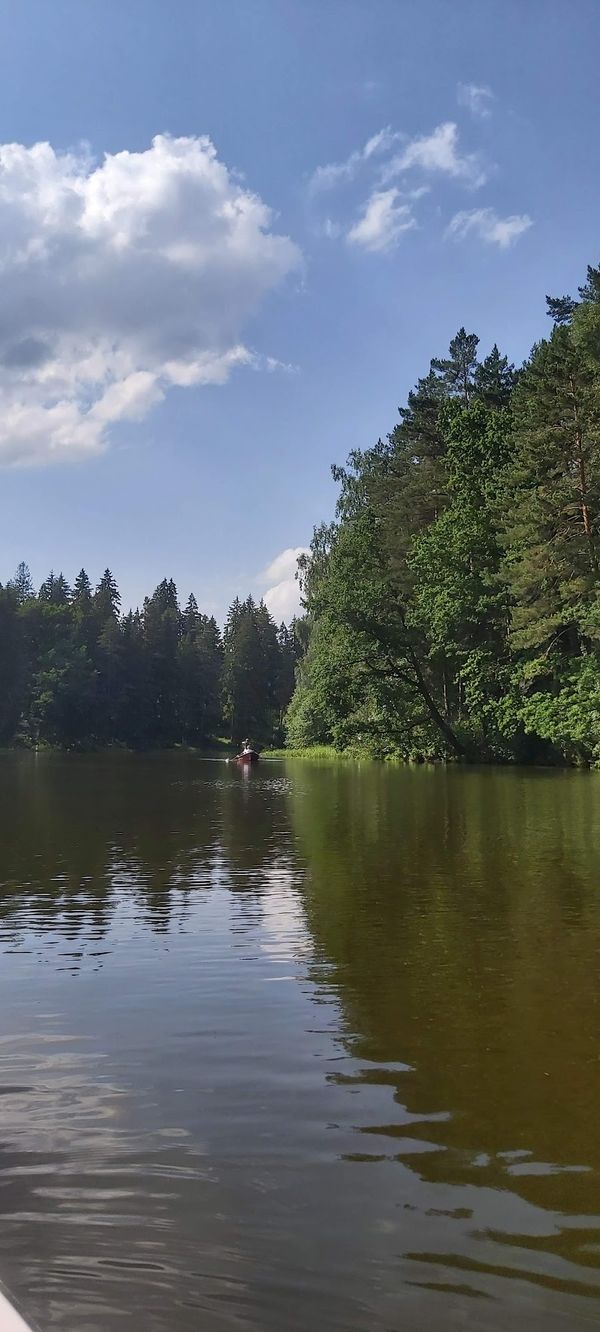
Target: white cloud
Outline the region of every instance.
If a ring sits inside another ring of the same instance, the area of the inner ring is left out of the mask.
[[[307,548],[303,547],[285,548],[280,554],[276,556],[259,577],[259,581],[266,583],[277,581],[289,577],[295,578],[299,558],[303,555],[308,553]]]
[[[358,222],[347,232],[348,243],[359,245],[371,252],[382,252],[393,248],[403,233],[415,228],[417,224],[410,207],[405,203],[397,203],[401,193],[396,187],[383,191],[374,191],[367,202],[362,215]]]
[[[345,161],[318,167],[309,182],[310,202],[314,208],[322,194],[347,189],[360,176],[370,180],[370,189],[362,205],[362,213],[357,222],[341,221],[330,213],[314,224],[317,232],[331,239],[345,238],[352,244],[380,253],[393,248],[404,231],[415,229],[418,225],[412,205],[431,189],[435,179],[449,179],[469,189],[479,188],[486,180],[487,170],[479,153],[464,151],[459,142],[458,126],[449,120],[437,126],[429,133],[411,138],[387,126],[374,135],[360,148],[353,151]],[[412,172],[418,173],[416,181],[409,178]]]
[[[266,587],[263,598],[271,614],[278,623],[282,621],[289,623],[293,617],[301,612],[300,597],[300,585],[296,576],[299,556],[309,553],[305,547],[284,549],[256,579],[259,584]]]
[[[491,114],[491,104],[494,100],[494,94],[488,86],[458,83],[457,88],[457,98],[458,104],[466,108],[477,118],[488,118]]]
[[[461,181],[466,185],[477,187],[484,183],[487,176],[479,154],[462,152],[459,148],[458,126],[453,122],[443,122],[429,134],[411,138],[387,126],[371,137],[364,146],[353,151],[344,161],[317,167],[309,181],[309,190],[312,195],[336,188],[353,180],[365,166],[381,158],[385,159],[379,173],[380,184],[387,184],[404,173],[417,168],[427,173],[442,173]],[[391,152],[400,141],[402,146],[398,152]]]
[[[297,364],[285,362],[271,356],[265,356],[263,357],[255,357],[256,368],[265,368],[270,374],[279,371],[287,374],[294,375],[300,373],[300,368]]]
[[[460,152],[458,130],[455,122],[445,122],[436,127],[430,134],[419,136],[405,142],[400,152],[394,155],[383,167],[381,173],[381,182],[385,184],[411,169],[419,169],[427,173],[446,175],[474,188],[481,186],[486,181],[486,172],[478,154]]]
[[[330,239],[338,239],[343,233],[343,226],[329,217],[326,217],[322,225],[322,231],[323,235]]]
[[[59,153],[48,144],[0,144],[0,463],[19,464],[83,458],[106,448],[111,425],[126,419],[140,419],[171,388],[224,383],[236,365],[276,368],[276,359],[257,356],[240,341],[243,328],[262,300],[300,261],[300,252],[289,238],[272,232],[272,211],[221,163],[209,138],[157,136],[146,151],[108,154],[99,165],[86,153]]]
[[[469,234],[474,233],[487,243],[496,245],[502,249],[508,248],[526,231],[533,225],[532,219],[526,214],[500,218],[491,207],[458,212],[452,219],[447,229],[446,235],[459,240],[466,238]]]
[[[331,163],[317,167],[310,178],[309,189],[311,193],[317,193],[331,189],[354,179],[363,165],[372,158],[388,151],[398,136],[389,127],[385,127],[370,138],[362,148],[353,151],[343,162]]]

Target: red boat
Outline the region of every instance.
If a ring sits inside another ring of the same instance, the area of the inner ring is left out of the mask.
[[[249,750],[235,757],[234,761],[240,765],[244,766],[257,763],[259,759],[259,753],[253,750]]]

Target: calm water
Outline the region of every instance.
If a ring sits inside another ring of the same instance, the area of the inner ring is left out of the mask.
[[[0,1275],[41,1327],[76,1332],[234,1332],[442,1332],[459,1327],[474,1332],[577,1332],[600,1324],[600,775],[551,772],[414,770],[267,762],[246,776],[220,762],[183,758],[2,756],[0,760]]]

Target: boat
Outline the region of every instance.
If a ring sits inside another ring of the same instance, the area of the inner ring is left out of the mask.
[[[22,1317],[14,1306],[3,1293],[0,1287],[0,1327],[3,1332],[35,1332],[32,1328]]]
[[[258,751],[250,750],[242,753],[236,756],[234,761],[240,765],[244,766],[257,763],[259,759]]]

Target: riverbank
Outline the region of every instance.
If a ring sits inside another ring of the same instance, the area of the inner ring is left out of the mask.
[[[261,757],[268,759],[297,759],[327,762],[370,762],[399,767],[425,766],[522,768],[536,770],[551,769],[595,771],[600,765],[573,758],[570,762],[558,753],[550,754],[546,752],[543,757],[526,760],[521,756],[505,756],[476,753],[466,754],[461,758],[430,755],[420,753],[407,756],[399,753],[375,754],[367,748],[352,747],[341,751],[326,744],[301,747],[279,748],[266,748],[261,751]]]
[[[265,747],[258,752],[264,760],[280,760],[295,759],[313,762],[335,763],[370,762],[388,766],[405,767],[423,766],[436,767],[484,767],[546,769],[544,768],[596,770],[600,765],[573,759],[570,763],[561,754],[545,754],[537,759],[476,753],[465,754],[462,758],[420,753],[407,755],[400,753],[377,754],[365,747],[353,746],[341,751],[330,744],[299,747]],[[48,743],[5,746],[0,747],[0,754],[8,755],[13,753],[92,755],[183,755],[226,759],[235,755],[235,745],[225,737],[216,737],[199,746],[180,744],[162,747],[134,748],[123,745],[52,746]]]
[[[291,758],[312,760],[341,761],[373,760],[373,756],[364,751],[352,750],[339,751],[332,746],[321,745],[304,747],[290,748],[267,748],[261,751],[261,757],[272,759],[286,759]]]

